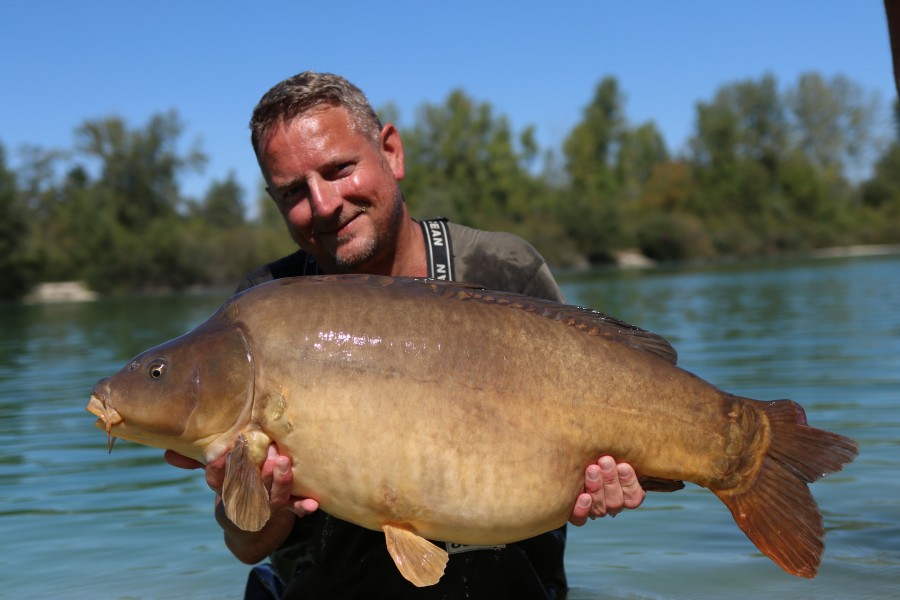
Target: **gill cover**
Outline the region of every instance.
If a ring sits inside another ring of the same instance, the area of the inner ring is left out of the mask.
[[[253,403],[254,373],[252,353],[246,337],[240,325],[228,324],[207,332],[198,327],[196,341],[190,345],[189,351],[196,365],[191,375],[196,397],[195,409],[187,420],[183,434],[185,438],[202,440],[228,433],[232,434],[227,442],[230,447],[234,440],[234,433],[245,426],[250,418]]]

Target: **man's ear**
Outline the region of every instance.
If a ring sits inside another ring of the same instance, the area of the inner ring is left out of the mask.
[[[403,179],[405,175],[404,155],[400,133],[392,123],[387,123],[380,132],[380,150],[385,160],[390,167],[395,179],[399,181]]]

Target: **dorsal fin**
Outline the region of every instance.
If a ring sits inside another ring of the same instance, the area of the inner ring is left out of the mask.
[[[472,300],[517,308],[547,318],[562,322],[589,335],[597,335],[632,348],[649,352],[673,364],[677,364],[677,352],[665,338],[593,309],[560,303],[511,293],[490,291],[464,284],[444,284],[448,287],[456,287],[452,294],[461,300]]]
[[[577,321],[571,324],[578,328],[583,328],[578,318],[587,318],[590,325],[588,333],[596,326],[599,330],[597,334],[636,349],[647,351],[660,357],[674,365],[677,361],[677,351],[664,337],[595,310],[584,308],[570,307],[579,311],[579,315],[569,316]]]

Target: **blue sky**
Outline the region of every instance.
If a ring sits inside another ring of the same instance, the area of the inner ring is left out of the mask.
[[[0,9],[0,139],[14,168],[23,143],[50,148],[72,148],[75,128],[85,120],[120,115],[133,127],[143,126],[152,114],[176,108],[185,126],[184,143],[199,141],[210,160],[203,174],[183,179],[183,192],[200,197],[212,178],[222,179],[232,169],[253,200],[260,180],[248,140],[247,121],[258,98],[275,82],[305,69],[341,73],[362,88],[376,107],[392,102],[400,108],[401,121],[410,122],[418,105],[442,102],[453,88],[461,88],[478,101],[489,101],[498,113],[507,115],[517,129],[533,123],[543,147],[557,146],[579,119],[599,80],[615,75],[626,95],[626,113],[632,125],[651,120],[661,129],[671,150],[679,150],[693,129],[696,102],[710,100],[720,85],[772,73],[783,87],[794,83],[802,72],[817,71],[829,78],[842,73],[881,98],[886,108],[895,96],[883,6],[880,0],[754,0],[747,2],[699,0],[564,1],[555,2],[464,0],[442,3],[425,1],[242,2],[90,0],[72,1],[5,2]]]

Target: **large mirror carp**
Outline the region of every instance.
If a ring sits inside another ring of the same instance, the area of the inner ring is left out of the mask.
[[[459,284],[372,276],[323,276],[276,280],[237,294],[191,332],[140,354],[117,373],[96,383],[88,408],[109,436],[176,451],[205,463],[229,454],[224,499],[228,517],[244,530],[259,530],[269,518],[269,502],[259,470],[270,442],[292,459],[294,495],[315,498],[321,509],[338,518],[385,533],[388,550],[404,577],[421,587],[440,580],[447,554],[428,540],[478,545],[508,544],[564,525],[582,488],[586,466],[605,453],[633,465],[646,485],[686,481],[708,488],[726,504],[740,528],[763,553],[792,575],[814,577],[823,551],[824,523],[807,484],[843,468],[859,451],[852,439],[808,426],[802,407],[788,399],[766,402],[734,396],[676,366],[676,353],[663,338],[592,310]]]

